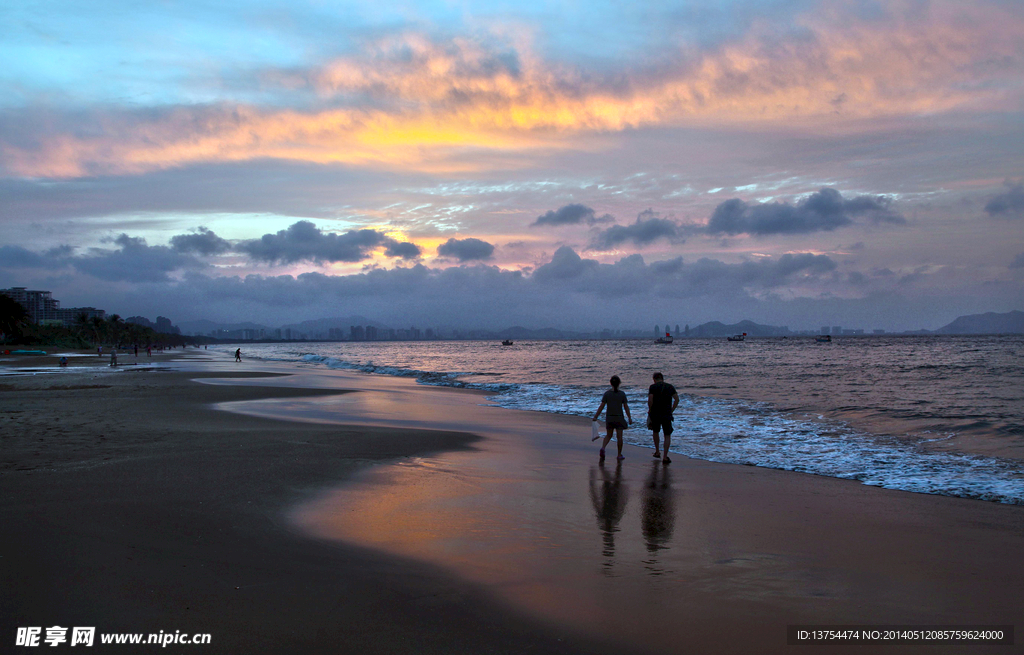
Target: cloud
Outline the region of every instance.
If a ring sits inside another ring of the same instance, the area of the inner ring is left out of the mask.
[[[440,257],[451,258],[456,259],[460,262],[479,260],[485,260],[491,258],[495,249],[493,245],[479,239],[473,238],[459,239],[451,238],[437,248],[437,252]]]
[[[1024,20],[1009,2],[959,9],[955,3],[935,2],[922,9],[915,3],[891,7],[888,20],[864,19],[833,5],[800,16],[799,29],[783,32],[755,25],[725,42],[664,52],[618,64],[612,70],[590,69],[546,59],[509,31],[443,40],[407,30],[365,43],[353,55],[301,70],[264,70],[253,76],[248,93],[220,96],[209,104],[136,109],[111,108],[37,117],[39,108],[31,107],[0,129],[0,168],[18,176],[55,178],[143,172],[201,163],[275,159],[403,170],[460,172],[505,166],[518,155],[580,148],[580,135],[600,135],[647,127],[707,127],[763,125],[844,125],[858,131],[880,119],[934,115],[955,110],[986,111],[1011,104],[1018,76]],[[273,86],[273,101],[260,105],[250,99],[265,96],[263,86]]]
[[[0,246],[0,265],[4,268],[41,268],[46,266],[48,262],[44,257],[37,253],[28,250],[20,246],[8,245]]]
[[[123,233],[111,241],[119,246],[119,250],[92,249],[92,254],[72,258],[67,261],[78,271],[106,281],[153,282],[167,282],[171,280],[169,273],[186,268],[201,268],[205,265],[190,255],[180,253],[166,246],[148,246],[143,238],[131,237]]]
[[[904,218],[891,210],[892,200],[884,196],[860,196],[846,200],[837,190],[825,187],[794,205],[780,202],[762,203],[751,205],[737,198],[727,200],[716,207],[706,227],[706,233],[713,235],[726,235],[749,234],[761,236],[775,234],[804,234],[822,231],[831,231],[853,223],[855,217],[866,216],[873,223],[901,224],[906,222]]]
[[[1005,215],[1012,217],[1024,217],[1024,183],[1016,183],[1018,184],[1007,183],[1008,191],[998,195],[993,198],[985,205],[984,210],[992,217]]]
[[[332,262],[358,262],[369,258],[374,250],[384,247],[388,256],[408,258],[419,254],[419,248],[411,244],[403,244],[378,231],[370,229],[351,230],[343,234],[325,233],[309,221],[299,221],[275,234],[265,234],[259,239],[244,241],[236,245],[235,249],[248,255],[256,261],[271,263],[292,263],[302,261],[309,261],[317,263]]]
[[[206,227],[200,226],[195,234],[174,235],[170,240],[171,246],[175,251],[183,253],[194,253],[207,256],[224,253],[231,249],[231,244],[226,240],[220,237]]]
[[[568,204],[556,210],[551,210],[540,216],[530,226],[552,226],[573,225],[582,223],[593,224],[601,222],[610,222],[614,220],[609,214],[598,218],[593,209],[581,204]]]
[[[624,226],[616,225],[597,233],[592,242],[591,248],[600,250],[613,248],[627,242],[632,242],[638,245],[647,245],[659,239],[679,240],[681,238],[679,226],[671,220],[659,218],[654,212],[648,209],[638,215],[636,221],[632,224]]]
[[[687,265],[680,256],[674,259],[646,264],[642,256],[636,253],[611,264],[602,264],[594,260],[581,258],[571,247],[564,246],[555,253],[550,262],[537,267],[531,279],[544,286],[558,286],[582,293],[593,293],[597,295],[675,297],[715,296],[721,299],[746,296],[748,289],[773,289],[807,280],[815,280],[830,276],[838,267],[828,256],[803,253],[731,264],[705,257]]]
[[[415,259],[421,257],[421,248],[413,243],[409,242],[400,242],[394,241],[385,248],[385,255],[392,258]]]
[[[565,280],[579,277],[588,271],[596,270],[600,264],[595,260],[583,260],[570,246],[562,246],[554,254],[550,262],[537,267],[532,276],[537,281]]]

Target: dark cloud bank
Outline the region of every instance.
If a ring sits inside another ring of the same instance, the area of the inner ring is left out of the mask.
[[[837,265],[825,255],[791,255],[736,264],[704,259],[689,263],[679,258],[650,264],[637,254],[608,265],[586,258],[565,245],[531,274],[478,263],[433,268],[420,264],[339,276],[310,273],[293,276],[213,276],[203,270],[208,266],[191,253],[224,253],[225,241],[207,229],[171,239],[172,247],[147,245],[144,240],[122,235],[112,242],[116,249],[90,251],[79,256],[64,248],[38,254],[16,246],[3,246],[0,270],[45,269],[52,273],[69,269],[103,281],[130,283],[110,288],[125,296],[145,295],[150,303],[159,298],[163,314],[197,318],[218,308],[262,308],[258,313],[301,310],[330,315],[332,306],[357,307],[364,315],[417,315],[422,320],[478,323],[485,318],[499,322],[566,324],[566,313],[577,307],[588,314],[601,313],[603,304],[613,299],[612,313],[631,307],[655,306],[669,299],[713,298],[718,305],[731,299],[750,299],[748,292],[769,290],[804,279],[816,279],[833,275]],[[325,234],[302,221],[283,231],[237,245],[234,249],[266,262],[323,261],[359,261],[373,248],[403,248],[405,244],[390,242],[373,230],[358,230],[339,235]],[[470,262],[490,257],[495,247],[478,239],[451,239],[437,249],[440,255]]]
[[[343,234],[325,233],[309,221],[300,221],[274,234],[266,234],[259,239],[244,241],[238,244],[235,249],[250,256],[253,260],[269,263],[293,263],[301,261],[309,261],[317,263],[332,262],[358,262],[368,258],[374,250],[384,248],[387,256],[414,259],[420,255],[420,250],[415,244],[397,241],[378,231],[369,229],[352,230]]]
[[[591,225],[602,223],[614,222],[614,218],[607,214],[597,217],[594,209],[581,204],[569,204],[558,209],[549,211],[537,218],[530,226],[556,226],[586,224]]]
[[[685,242],[687,234],[703,233],[712,236],[748,234],[756,236],[779,235],[796,235],[833,230],[854,224],[861,217],[874,224],[905,224],[905,218],[893,210],[891,197],[865,195],[846,199],[836,189],[822,188],[794,205],[782,202],[750,204],[736,197],[719,204],[703,229],[661,217],[649,209],[640,213],[632,224],[611,226],[594,232],[589,246],[590,250],[608,250],[628,244],[642,247],[662,239],[676,244]],[[594,219],[594,210],[581,204],[571,204],[549,212],[537,218],[530,226],[557,226],[616,221],[608,214],[599,221]]]
[[[1013,217],[1024,217],[1024,183],[1008,184],[1008,191],[998,195],[993,198],[985,205],[984,210],[992,217],[1002,216]]]
[[[739,199],[730,199],[720,204],[713,213],[706,228],[707,233],[713,235],[728,235],[749,234],[759,236],[779,234],[804,234],[822,231],[829,231],[852,224],[857,217],[864,217],[874,224],[882,223],[901,224],[906,222],[905,218],[891,209],[892,199],[882,196],[862,196],[846,199],[835,189],[823,188],[795,205],[780,202],[749,204]]]
[[[491,244],[476,238],[457,239],[451,238],[437,248],[437,254],[441,257],[454,259],[460,262],[489,260],[493,255],[495,247]]]

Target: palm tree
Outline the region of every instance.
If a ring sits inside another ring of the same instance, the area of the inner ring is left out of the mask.
[[[101,343],[101,331],[104,326],[104,320],[98,316],[93,316],[90,320],[94,336],[95,343]]]
[[[25,307],[5,294],[0,294],[0,333],[2,333],[5,340],[16,337],[21,334],[21,328],[29,322],[29,316]]]
[[[114,345],[120,345],[121,335],[124,325],[123,319],[117,314],[111,314],[107,319],[108,324],[111,334],[111,340]]]

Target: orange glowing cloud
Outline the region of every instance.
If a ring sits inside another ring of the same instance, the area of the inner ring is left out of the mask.
[[[49,135],[36,147],[1,145],[6,169],[24,176],[71,177],[102,173],[137,173],[201,162],[227,162],[267,158],[401,170],[448,173],[528,165],[537,154],[564,149],[598,148],[595,138],[634,128],[669,126],[753,127],[759,124],[858,129],[876,119],[911,117],[952,111],[998,110],[1018,93],[1024,46],[1024,25],[1018,16],[998,8],[935,3],[926,15],[874,24],[837,15],[807,17],[803,22],[804,36],[784,41],[754,29],[745,39],[707,53],[680,51],[676,67],[623,72],[616,83],[547,62],[522,49],[514,55],[464,38],[441,44],[414,33],[394,36],[371,45],[360,56],[337,61],[305,76],[304,86],[333,108],[315,111],[264,109],[249,106],[184,109],[141,122],[112,116],[91,132],[99,136]],[[296,87],[296,79],[281,80],[282,89]]]

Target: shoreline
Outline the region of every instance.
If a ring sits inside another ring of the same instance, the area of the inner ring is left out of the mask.
[[[176,631],[212,634],[212,645],[202,652],[247,653],[344,652],[360,653],[475,652],[612,653],[586,636],[548,629],[494,601],[482,590],[460,582],[438,568],[364,549],[306,538],[286,523],[284,513],[297,502],[373,463],[428,453],[469,448],[479,438],[465,433],[308,425],[235,415],[212,408],[210,403],[269,397],[306,397],[339,393],[270,387],[199,385],[192,378],[232,376],[221,364],[196,362],[188,365],[212,370],[156,371],[132,375],[83,373],[77,380],[39,375],[12,379],[0,394],[5,433],[0,485],[0,583],[6,591],[0,599],[0,652],[14,652],[15,628],[29,626],[95,626],[98,633]],[[95,644],[99,652],[145,652],[124,647]]]
[[[0,606],[19,625],[64,625],[89,616],[101,631],[181,629],[201,615],[218,652],[311,652],[334,642],[342,652],[496,651],[501,652],[783,652],[787,624],[823,622],[1024,623],[1013,590],[1024,584],[1024,571],[1016,555],[1024,545],[1024,511],[1014,506],[885,490],[833,478],[676,458],[660,482],[647,450],[627,446],[624,467],[596,467],[587,421],[549,414],[501,420],[524,412],[479,406],[479,394],[351,373],[329,390],[301,388],[308,370],[270,380],[236,377],[236,384],[197,384],[189,380],[221,377],[238,367],[186,357],[183,365],[207,371],[150,371],[77,385],[28,384],[45,376],[14,382],[0,396],[4,408],[62,407],[22,425],[24,459],[37,471],[0,468],[0,520],[16,528],[4,535],[3,583],[14,592]],[[364,426],[275,420],[268,415],[290,404],[300,413],[312,402],[333,413],[340,402],[351,415],[375,408],[383,417],[363,416]],[[41,428],[65,456],[48,460],[32,442]],[[78,411],[77,440],[59,435],[53,419],[70,422]],[[211,402],[262,409],[261,417],[211,408]],[[403,407],[430,430],[411,431],[395,410]],[[110,412],[100,397],[137,405]],[[917,646],[925,652],[959,652],[957,647]],[[620,513],[615,496],[614,489],[627,490]],[[347,517],[340,526],[320,520],[331,515]],[[77,581],[69,592],[61,579]]]

